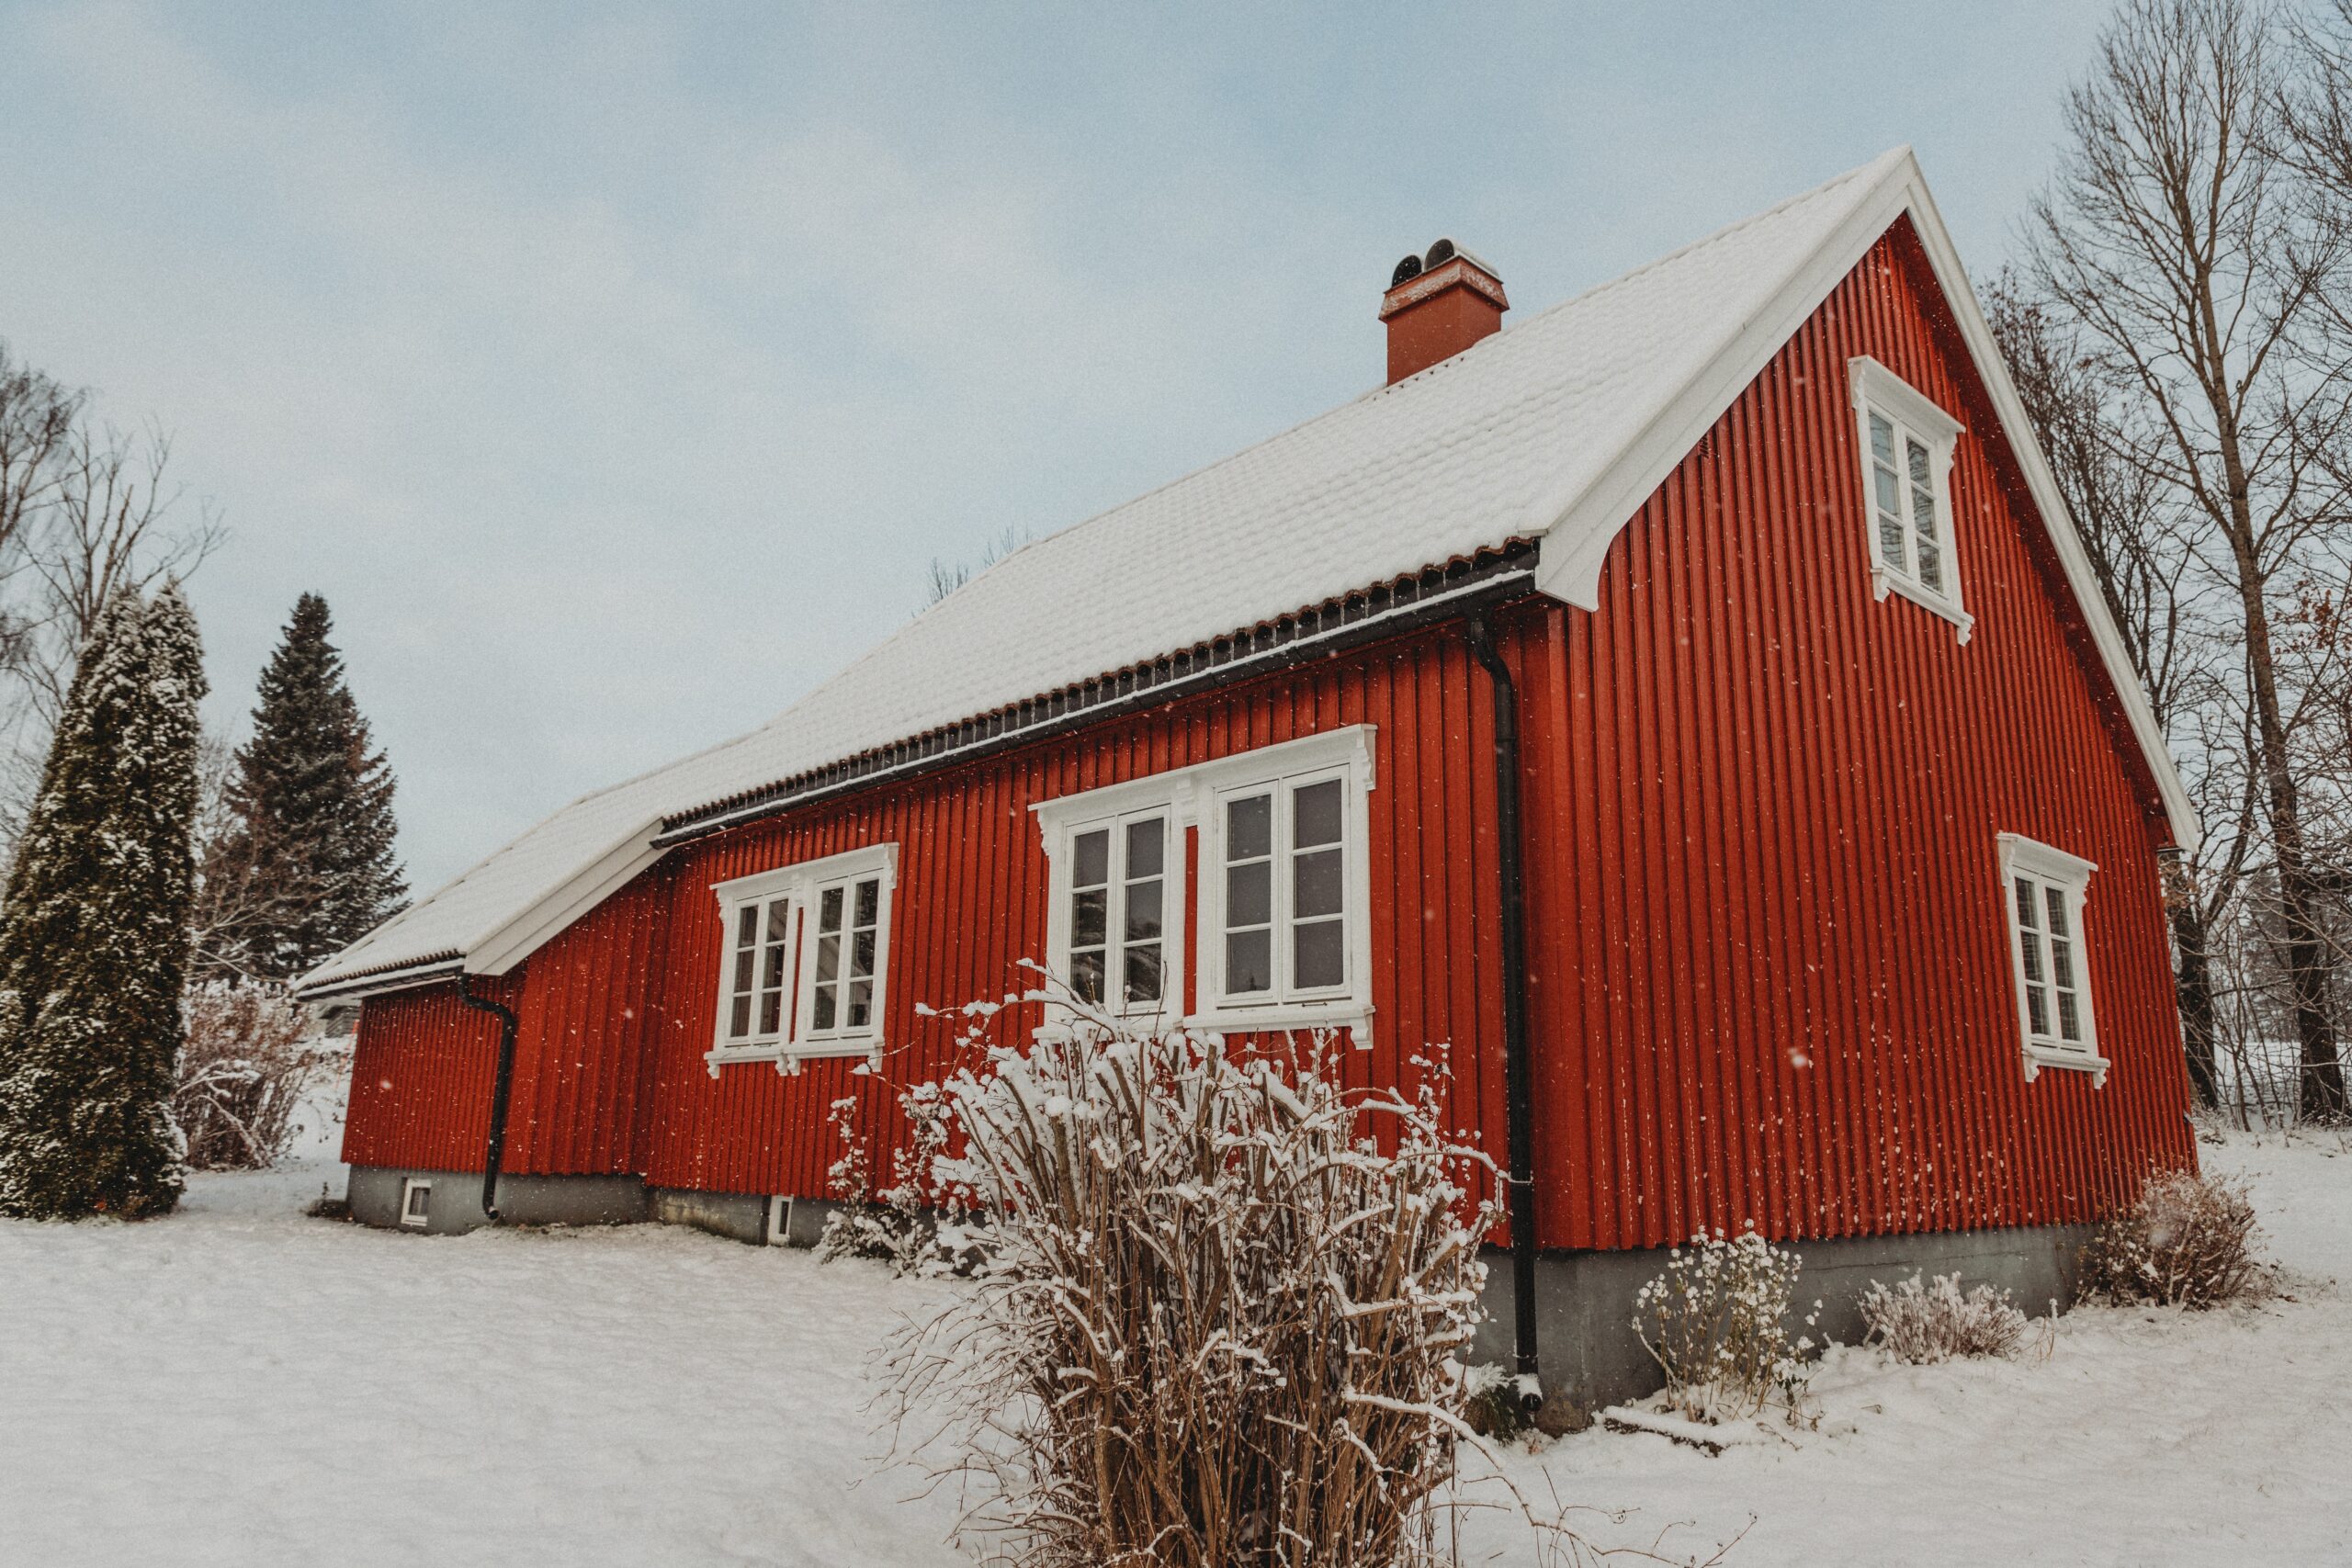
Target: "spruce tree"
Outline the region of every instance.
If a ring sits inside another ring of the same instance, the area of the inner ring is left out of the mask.
[[[324,598],[307,592],[301,596],[260,680],[251,739],[236,752],[228,797],[237,826],[208,861],[208,875],[237,880],[254,911],[230,944],[229,966],[252,976],[286,980],[297,976],[398,911],[406,888],[396,856],[392,773],[382,752],[372,750],[369,730],[349,689]]]
[[[169,1212],[181,1192],[180,1141],[169,1110],[184,1027],[180,1006],[188,957],[200,702],[205,684],[196,623],[175,583],[148,605],[128,588],[107,603],[85,648],[60,720],[0,912],[0,1214],[69,1218],[101,1213],[132,1216]]]

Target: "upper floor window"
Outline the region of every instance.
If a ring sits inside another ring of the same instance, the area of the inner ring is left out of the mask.
[[[726,934],[714,1043],[706,1058],[714,1073],[728,1059],[774,1060],[787,1070],[802,1056],[868,1051],[878,1040],[887,964],[889,897],[895,878],[896,845],[882,845],[716,885]]]
[[[2012,833],[1997,837],[2022,1043],[2029,1079],[2043,1066],[2063,1066],[2093,1071],[2102,1083],[2109,1063],[2098,1054],[2085,950],[2084,909],[2094,864],[2066,852]]]
[[[1185,1021],[1211,1030],[1347,1027],[1360,1046],[1370,1043],[1367,799],[1374,784],[1369,726],[1356,726],[1041,804],[1037,808],[1052,873],[1048,962],[1080,997],[1127,1012],[1181,1013],[1189,983],[1198,1005]],[[1198,828],[1197,959],[1186,969],[1187,828]]]
[[[1875,359],[1861,355],[1849,361],[1849,380],[1858,423],[1865,500],[1870,526],[1873,589],[1880,600],[1895,592],[1954,622],[1964,643],[1973,626],[1973,618],[1963,610],[1954,546],[1948,474],[1962,424]]]

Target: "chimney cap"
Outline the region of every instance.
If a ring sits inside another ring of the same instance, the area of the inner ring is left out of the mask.
[[[1396,265],[1393,271],[1389,288],[1393,288],[1416,277],[1423,271],[1423,261],[1417,255],[1408,253]]]

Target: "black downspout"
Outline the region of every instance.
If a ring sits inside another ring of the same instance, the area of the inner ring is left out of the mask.
[[[473,995],[469,988],[471,976],[461,970],[458,976],[458,999],[470,1008],[495,1014],[500,1019],[500,1040],[484,1162],[482,1207],[488,1219],[494,1224],[501,1218],[496,1203],[496,1186],[501,1171],[519,1020],[514,1011],[501,1003]]]
[[[1484,611],[1468,616],[1464,629],[1470,651],[1488,675],[1492,694],[1500,881],[1508,1152],[1507,1213],[1512,1235],[1515,1360],[1521,1401],[1531,1413],[1542,1401],[1537,1347],[1535,1278],[1537,1242],[1533,1170],[1533,1121],[1528,1018],[1524,864],[1521,802],[1521,756],[1515,682],[1494,643]]]

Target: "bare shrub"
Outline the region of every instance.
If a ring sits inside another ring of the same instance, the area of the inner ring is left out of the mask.
[[[926,1084],[900,1097],[916,1131],[911,1146],[899,1148],[895,1157],[896,1179],[890,1188],[876,1192],[868,1141],[856,1126],[857,1098],[844,1097],[832,1101],[829,1115],[844,1144],[844,1151],[828,1170],[828,1189],[842,1205],[828,1216],[814,1252],[820,1262],[859,1257],[887,1262],[899,1275],[914,1270],[933,1249],[935,1231],[925,1207],[922,1172],[928,1168],[942,1148],[944,1128],[938,1117],[922,1113],[938,1091]]]
[[[1917,1364],[1936,1364],[1962,1357],[2013,1357],[2024,1343],[2029,1322],[2007,1292],[1982,1283],[1963,1296],[1957,1273],[1937,1276],[1926,1286],[1917,1273],[1892,1287],[1873,1280],[1859,1303],[1867,1330],[1864,1343],[1881,1345],[1899,1359]]]
[[[182,1002],[188,1032],[181,1055],[172,1110],[187,1143],[186,1163],[196,1169],[266,1168],[281,1159],[300,1127],[295,1119],[304,1096],[338,1055],[304,1041],[308,1022],[304,1010],[277,987],[241,981],[210,983],[190,987]]]
[[[1803,1420],[1811,1367],[1804,1358],[1815,1348],[1809,1337],[1791,1340],[1786,1322],[1802,1258],[1796,1252],[1772,1246],[1751,1227],[1735,1239],[1700,1235],[1688,1246],[1669,1249],[1667,1269],[1638,1292],[1634,1325],[1668,1378],[1667,1399],[1676,1412],[1689,1420],[1717,1423],[1751,1417],[1777,1400],[1792,1422]],[[1804,1320],[1808,1327],[1816,1322],[1821,1303]]]
[[[948,1444],[947,1468],[980,1481],[964,1527],[1015,1562],[1049,1568],[1120,1564],[1380,1568],[1439,1559],[1438,1520],[1467,1429],[1456,1353],[1470,1342],[1485,1271],[1476,1247],[1497,1212],[1471,1201],[1473,1170],[1491,1164],[1445,1132],[1442,1063],[1424,1063],[1422,1092],[1344,1090],[1327,1040],[1249,1058],[1204,1034],[1140,1028],[1056,991],[1075,1024],[1023,1050],[988,1043],[985,1005],[965,1043],[987,1055],[916,1111],[952,1129],[961,1154],[936,1166],[946,1197],[986,1221],[954,1237],[975,1261],[976,1288],[900,1338],[888,1362],[904,1452]]]
[[[2101,1227],[2084,1254],[2086,1289],[2115,1302],[2141,1301],[2201,1309],[2257,1293],[2261,1269],[2253,1248],[2256,1220],[2245,1181],[2234,1179],[2208,1179],[2184,1171],[2153,1176],[2130,1211]]]

